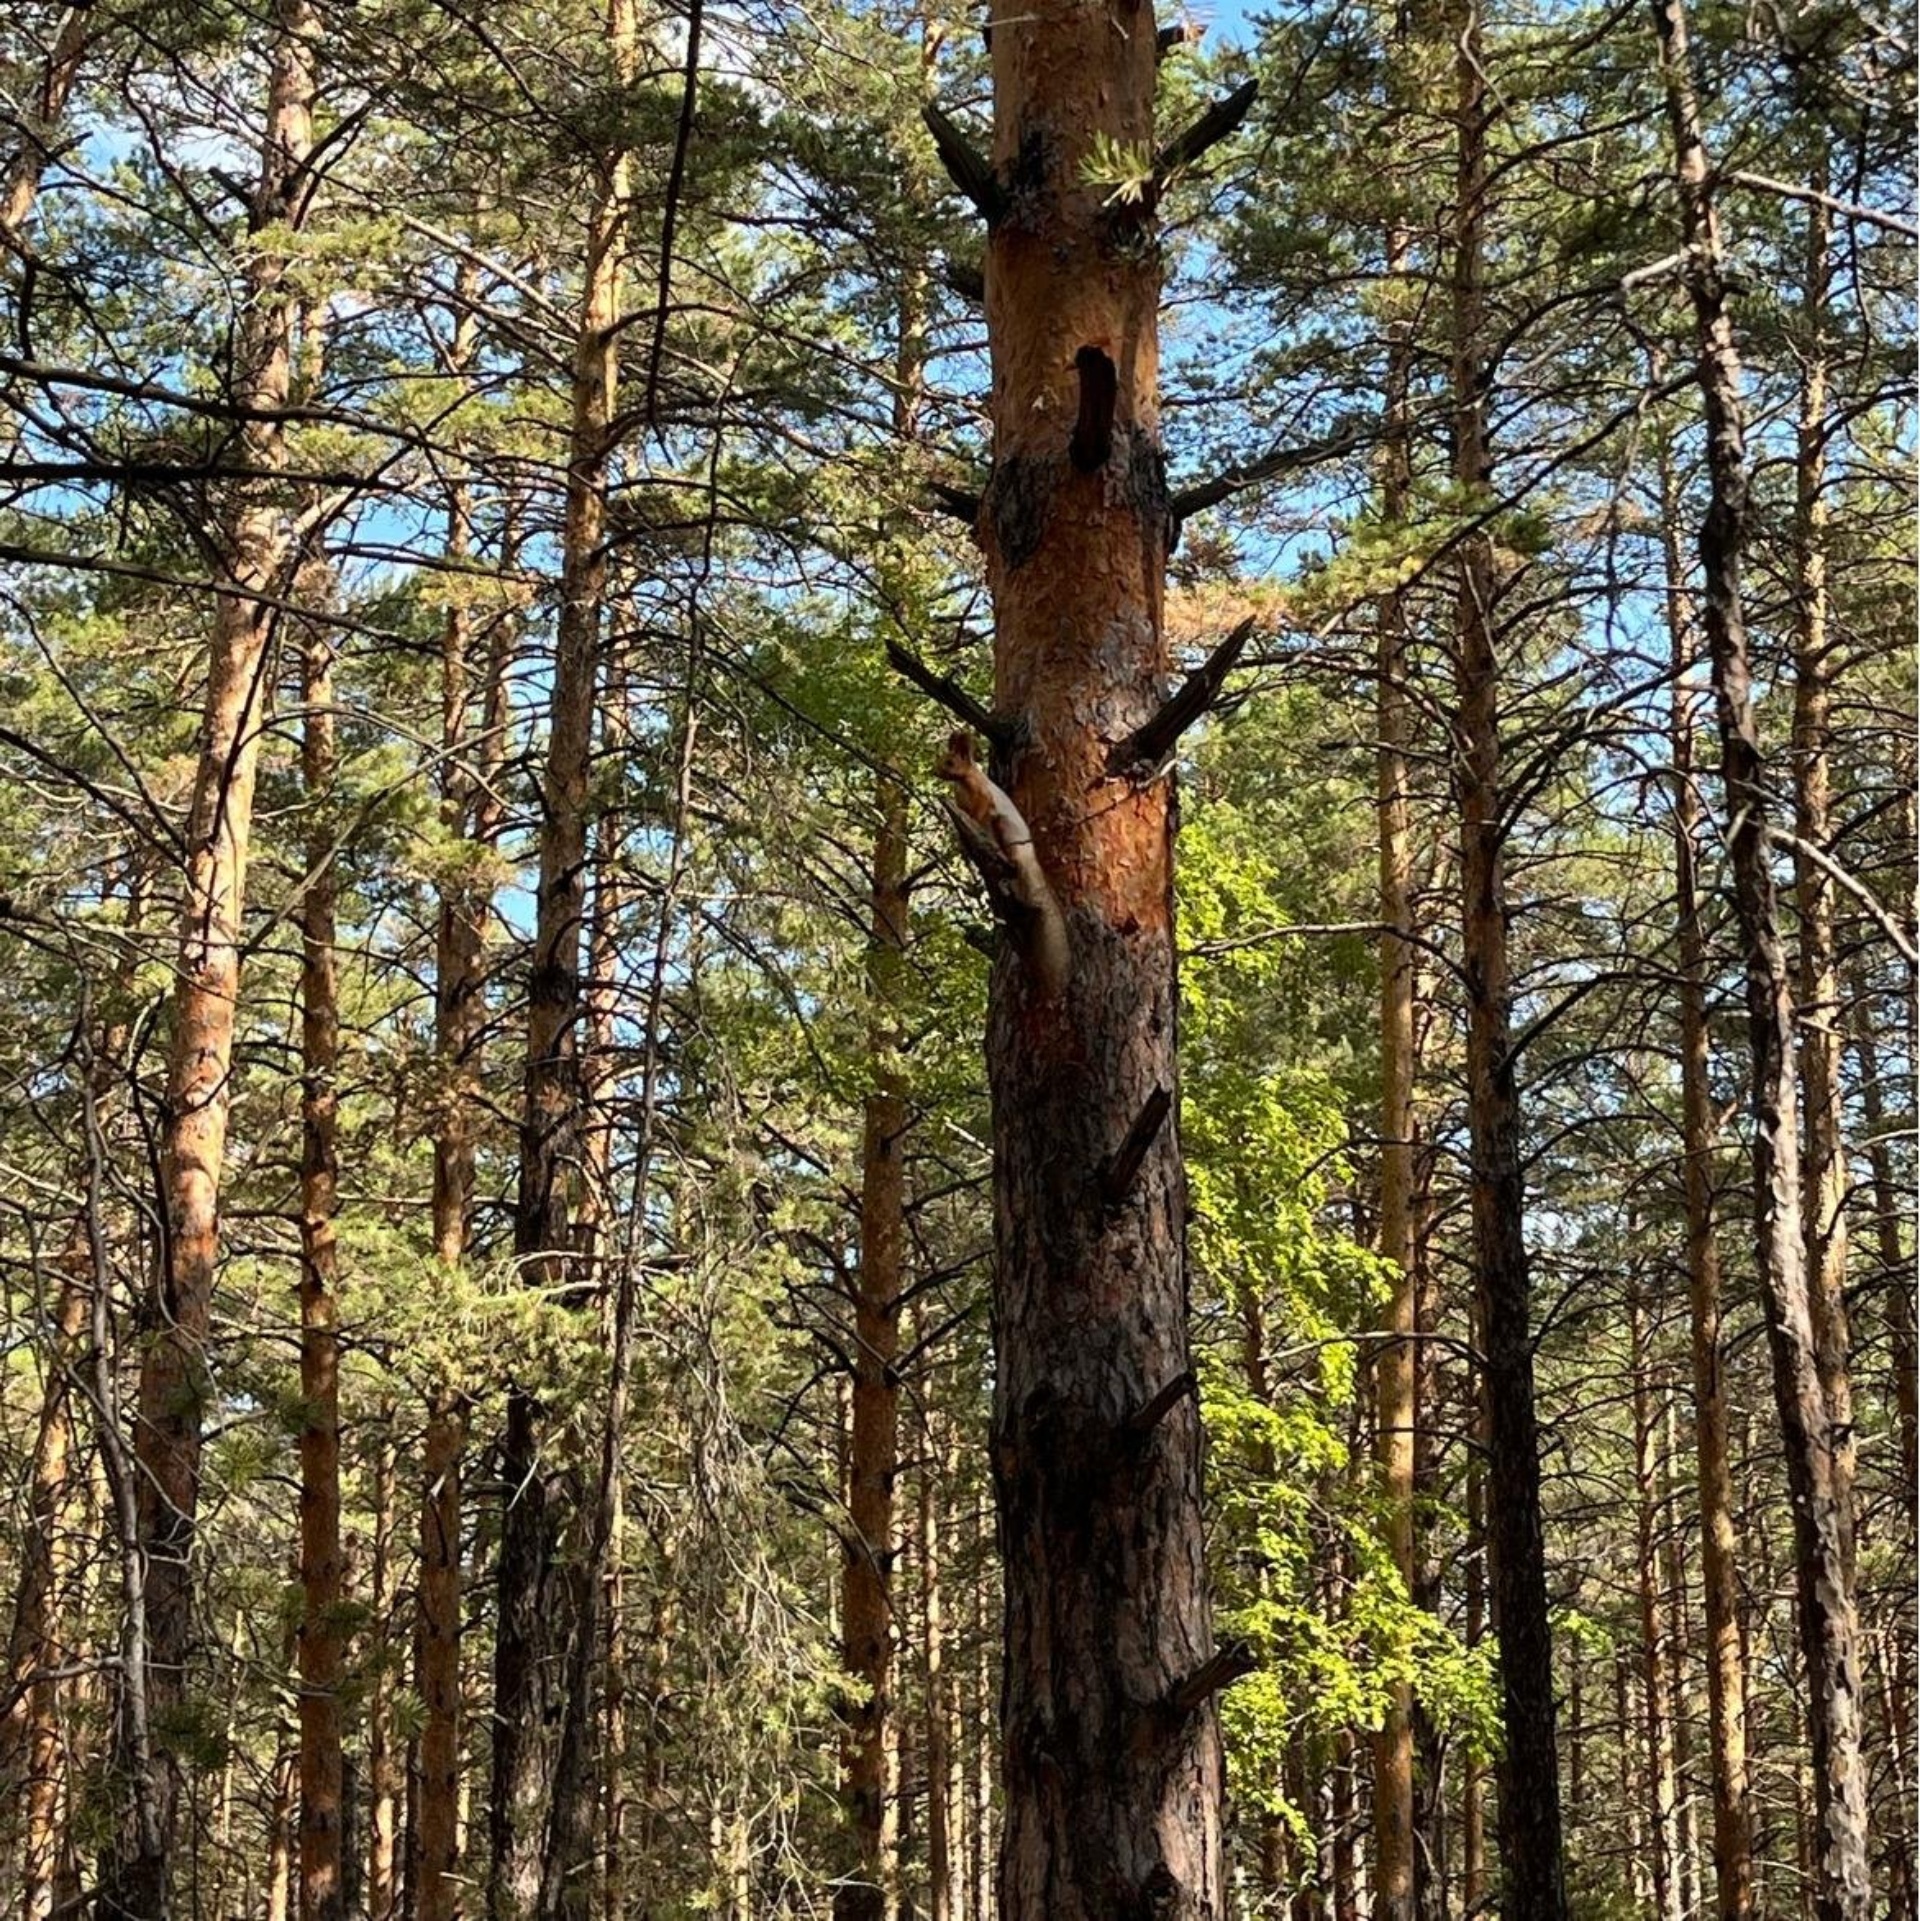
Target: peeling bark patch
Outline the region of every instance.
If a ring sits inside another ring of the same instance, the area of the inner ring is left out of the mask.
[[[987,489],[987,508],[1000,561],[1008,571],[1017,570],[1039,550],[1045,533],[1054,488],[1043,463],[1028,456],[1015,455],[997,463]]]

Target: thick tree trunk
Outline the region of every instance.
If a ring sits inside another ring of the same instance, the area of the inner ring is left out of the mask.
[[[290,546],[284,513],[269,480],[234,482],[235,504],[220,541],[226,574],[216,601],[205,707],[190,809],[180,937],[160,1149],[160,1210],[164,1231],[141,1365],[136,1433],[138,1532],[144,1562],[148,1709],[158,1730],[184,1701],[194,1639],[192,1554],[199,1497],[203,1414],[211,1392],[206,1355],[218,1245],[218,1203],[230,1105],[241,935],[255,783],[268,683],[265,660],[273,615],[262,597],[281,588]],[[239,460],[267,474],[282,464],[284,429],[276,415],[290,395],[293,306],[284,256],[270,245],[246,249],[231,391],[250,416],[236,429]],[[249,224],[256,234],[299,225],[307,200],[306,163],[312,144],[314,12],[307,0],[276,0],[265,143]],[[182,1781],[179,1757],[163,1748],[157,1755],[159,1833],[135,1817],[123,1823],[101,1890],[102,1914],[153,1921],[167,1913],[170,1860]]]
[[[601,155],[586,239],[586,275],[574,352],[559,608],[539,830],[538,875],[513,1244],[525,1285],[556,1294],[570,1282],[572,1184],[578,1174],[581,1113],[577,1044],[586,870],[587,803],[601,619],[607,584],[606,493],[618,378],[618,327],[631,167],[622,146]],[[561,1533],[577,1493],[540,1399],[526,1381],[510,1383],[500,1471],[508,1496],[497,1569],[493,1767],[489,1809],[488,1908],[495,1921],[517,1921],[539,1901],[553,1745],[546,1731],[564,1713],[564,1665],[577,1611],[557,1560]],[[605,35],[610,71],[622,84],[632,79],[636,44],[634,0],[608,0]]]
[[[338,1007],[335,959],[336,887],[329,808],[338,764],[330,633],[317,623],[303,623],[301,685],[303,709],[302,778],[310,818],[305,849],[308,873],[300,908],[301,956],[302,1163],[300,1193],[300,1567],[302,1611],[299,1638],[300,1921],[343,1921],[342,1613],[345,1594],[341,1549],[337,1200],[338,1174],[337,1121]]]
[[[1008,941],[993,968],[989,1046],[995,1142],[997,1356],[992,1440],[1007,1588],[1000,1921],[1079,1921],[1148,1914],[1198,1921],[1223,1913],[1220,1744],[1201,1510],[1199,1418],[1192,1395],[1176,1395],[1150,1423],[1142,1410],[1190,1371],[1184,1255],[1185,1183],[1171,1116],[1123,1169],[1116,1158],[1139,1117],[1177,1094],[1171,780],[1152,765],[1113,772],[1108,753],[1155,715],[1170,662],[1161,619],[1168,520],[1157,401],[1159,267],[1148,208],[1123,205],[1090,174],[1097,142],[1152,153],[1156,38],[1151,14],[1080,5],[1005,18],[993,34],[995,211],[986,256],[986,306],[993,372],[994,468],[979,522],[994,605],[996,710],[1013,732],[995,771],[1032,832],[1032,850],[1067,922],[1067,978],[1051,985],[1034,943]]]
[[[1754,1908],[1752,1826],[1746,1729],[1746,1669],[1739,1622],[1739,1591],[1720,1310],[1721,1274],[1716,1232],[1715,1123],[1707,1004],[1709,961],[1696,873],[1703,813],[1696,774],[1690,669],[1694,611],[1679,550],[1679,501],[1670,466],[1663,453],[1662,488],[1673,678],[1670,692],[1675,905],[1678,951],[1686,1267],[1689,1285],[1695,1450],[1700,1519],[1714,1814],[1714,1853],[1719,1921],[1750,1921]]]
[[[1544,1547],[1518,1096],[1510,1012],[1498,657],[1498,576],[1490,535],[1476,531],[1461,543],[1456,618],[1456,791],[1460,809],[1473,1251],[1483,1353],[1483,1390],[1488,1442],[1489,1541],[1504,1723],[1499,1810],[1503,1900],[1508,1911],[1539,1921],[1563,1921],[1566,1899],[1554,1727],[1555,1707]],[[1483,276],[1487,125],[1491,111],[1478,6],[1470,0],[1459,34],[1453,298],[1454,480],[1476,502],[1489,490]]]
[[[1647,1761],[1648,1825],[1653,1840],[1652,1861],[1655,1912],[1661,1921],[1682,1921],[1670,1667],[1660,1567],[1662,1522],[1659,1459],[1660,1412],[1656,1405],[1647,1310],[1638,1280],[1632,1281],[1629,1305],[1636,1506],[1636,1570],[1640,1620],[1643,1733]]]
[[[1757,1253],[1794,1514],[1801,1639],[1806,1671],[1818,1827],[1816,1911],[1820,1921],[1864,1921],[1871,1908],[1865,1772],[1861,1751],[1862,1672],[1853,1579],[1854,1543],[1847,1435],[1835,1426],[1807,1270],[1793,1049],[1793,998],[1771,861],[1773,791],[1753,712],[1752,678],[1739,582],[1749,499],[1740,378],[1681,0],[1653,0],[1673,136],[1706,425],[1710,502],[1700,535],[1705,627],[1712,664],[1729,820],[1727,845],[1745,965],[1754,1119],[1752,1156]]]

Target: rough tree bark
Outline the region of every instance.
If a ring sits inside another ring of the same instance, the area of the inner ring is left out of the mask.
[[[299,1909],[301,1921],[341,1921],[344,1914],[342,1705],[342,1605],[345,1595],[341,1534],[337,1204],[337,1076],[339,1029],[335,956],[337,895],[329,808],[337,767],[331,634],[320,622],[301,621],[302,780],[309,816],[305,843],[306,881],[300,905],[301,975],[300,1383],[301,1387],[299,1559],[303,1606],[297,1645],[299,1688]]]
[[[1711,660],[1728,816],[1727,845],[1745,968],[1754,1124],[1752,1154],[1757,1259],[1794,1514],[1800,1634],[1805,1665],[1816,1802],[1816,1913],[1820,1921],[1864,1921],[1871,1908],[1865,1772],[1861,1751],[1863,1677],[1853,1575],[1854,1546],[1846,1435],[1835,1423],[1810,1290],[1802,1222],[1802,1177],[1793,1048],[1793,983],[1783,943],[1770,846],[1777,800],[1755,719],[1740,577],[1749,503],[1740,364],[1734,343],[1721,246],[1681,0],[1653,0],[1672,137],[1705,422],[1710,497],[1699,538],[1706,636]]]
[[[1460,817],[1473,1259],[1483,1355],[1482,1384],[1487,1437],[1489,1547],[1504,1722],[1499,1820],[1503,1904],[1531,1921],[1562,1921],[1566,1911],[1550,1627],[1543,1540],[1519,1102],[1511,1025],[1502,782],[1497,569],[1490,534],[1473,531],[1460,544],[1455,635],[1456,708],[1454,774]],[[1457,15],[1456,183],[1453,274],[1453,478],[1468,499],[1484,499],[1492,477],[1486,430],[1488,371],[1483,361],[1487,132],[1493,108],[1484,63],[1479,6],[1473,0]]]
[[[211,1391],[206,1354],[218,1244],[218,1199],[226,1143],[248,857],[273,616],[265,598],[281,588],[291,548],[286,512],[270,478],[236,481],[219,546],[225,569],[215,607],[205,706],[189,813],[180,935],[160,1147],[161,1252],[145,1319],[136,1430],[138,1530],[144,1560],[148,1707],[157,1730],[184,1698],[194,1637],[192,1556],[199,1495],[203,1413]],[[294,304],[283,250],[268,244],[244,251],[230,392],[248,416],[236,427],[237,461],[268,477],[283,463],[284,429],[279,413],[289,398]],[[254,234],[299,228],[306,212],[313,131],[315,14],[307,0],[275,0],[264,152],[248,215]],[[177,1755],[157,1752],[159,1833],[136,1817],[123,1821],[101,1881],[101,1912],[153,1921],[168,1911],[170,1862],[182,1776]]]
[[[559,607],[540,810],[538,883],[529,992],[514,1244],[524,1284],[554,1294],[569,1284],[573,1182],[578,1174],[580,1117],[577,1039],[585,894],[588,783],[601,618],[607,585],[606,496],[619,368],[618,341],[631,168],[628,150],[619,145],[598,155],[586,237],[586,270],[573,359]],[[525,1381],[509,1384],[501,1467],[507,1502],[497,1567],[493,1769],[488,1811],[488,1908],[497,1921],[532,1913],[539,1898],[553,1745],[546,1732],[563,1711],[564,1667],[576,1609],[556,1560],[564,1521],[578,1494],[539,1397]],[[634,0],[607,0],[605,39],[610,74],[623,85],[633,80],[637,30]]]
[[[1123,745],[1158,712],[1169,664],[1162,609],[1169,522],[1157,398],[1159,260],[1151,235],[1160,173],[1245,113],[1247,91],[1167,149],[1137,199],[1098,183],[1097,151],[1152,155],[1157,32],[1146,7],[1068,1],[1000,19],[992,36],[994,119],[991,168],[937,115],[944,157],[989,222],[984,285],[992,367],[993,469],[977,522],[995,611],[996,778],[1011,795],[1068,929],[1069,965],[1056,997],[1029,942],[1008,940],[993,965],[988,1050],[994,1121],[997,1353],[992,1452],[1005,1558],[1004,1827],[998,1883],[1001,1921],[1215,1918],[1223,1911],[1221,1747],[1213,1695],[1234,1665],[1215,1658],[1202,1536],[1199,1416],[1191,1393],[1184,1242],[1185,1186],[1171,1101],[1177,1092],[1172,783],[1164,745],[1130,765]]]
[[[1715,1138],[1708,1016],[1709,958],[1699,896],[1697,862],[1703,812],[1694,759],[1693,694],[1688,684],[1696,619],[1679,548],[1680,504],[1670,462],[1663,451],[1661,485],[1673,678],[1670,691],[1675,911],[1677,934],[1686,1270],[1688,1275],[1693,1386],[1692,1412],[1701,1531],[1702,1594],[1706,1633],[1718,1921],[1749,1921],[1754,1911],[1752,1827],[1746,1728],[1746,1669],[1742,1640],[1720,1305],[1721,1275],[1716,1229]]]

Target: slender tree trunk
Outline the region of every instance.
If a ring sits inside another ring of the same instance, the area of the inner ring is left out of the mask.
[[[995,182],[985,276],[996,460],[978,525],[994,604],[996,709],[1011,728],[995,769],[1032,835],[1031,853],[1067,923],[1065,968],[1029,927],[1004,945],[993,969],[988,1054],[994,1113],[998,1335],[992,1445],[1007,1590],[1000,1921],[1081,1921],[1136,1911],[1206,1921],[1223,1913],[1222,1758],[1214,1692],[1232,1664],[1215,1662],[1201,1528],[1200,1427],[1193,1396],[1176,1394],[1152,1421],[1143,1412],[1190,1371],[1184,1250],[1185,1184],[1169,1097],[1177,1097],[1172,781],[1150,765],[1114,770],[1108,754],[1155,715],[1170,664],[1162,617],[1168,518],[1157,401],[1159,266],[1149,207],[1116,213],[1090,167],[1097,141],[1152,152],[1156,54],[1150,14],[1127,26],[1100,9],[1070,8],[1002,19],[993,36]]]
[[[1518,1097],[1511,1025],[1505,878],[1496,564],[1490,535],[1474,532],[1461,545],[1456,626],[1456,788],[1460,807],[1474,1262],[1484,1354],[1483,1387],[1488,1439],[1490,1546],[1504,1723],[1499,1810],[1503,1899],[1510,1912],[1543,1921],[1563,1921],[1566,1899],[1554,1729],[1555,1709],[1543,1532]],[[1491,464],[1486,441],[1487,368],[1483,362],[1486,133],[1491,110],[1476,0],[1469,0],[1459,35],[1453,306],[1454,480],[1475,501],[1490,488]]]
[[[1416,1295],[1419,1341],[1415,1356],[1415,1504],[1433,1501],[1439,1488],[1441,1387],[1437,1342],[1442,1310],[1433,1247],[1431,1155],[1417,1156],[1414,1206]],[[1416,1700],[1415,1892],[1417,1921],[1447,1921],[1450,1891],[1447,1791],[1448,1730]],[[1435,1617],[1440,1613],[1447,1571],[1438,1529],[1416,1527],[1416,1605]]]
[[[60,1280],[45,1344],[46,1374],[29,1474],[28,1530],[21,1546],[19,1580],[8,1647],[8,1707],[0,1726],[0,1792],[20,1798],[24,1815],[20,1894],[25,1921],[42,1921],[53,1912],[55,1885],[63,1856],[62,1813],[66,1790],[66,1769],[60,1730],[61,1670],[71,1658],[66,1621],[73,1597],[75,1512],[85,1481],[76,1471],[71,1382],[85,1355],[93,1261],[84,1216],[77,1221],[60,1263]]]
[[[1889,1298],[1894,1397],[1901,1452],[1902,1497],[1911,1541],[1915,1535],[1915,1497],[1920,1494],[1920,1338],[1916,1338],[1912,1260],[1902,1240],[1902,1222],[1910,1217],[1894,1175],[1879,1054],[1863,984],[1856,987],[1854,1045],[1859,1068],[1861,1105],[1865,1128],[1877,1250]]]
[[[514,1238],[524,1283],[553,1294],[570,1282],[571,1183],[577,1178],[581,1114],[577,1042],[586,867],[587,803],[601,617],[607,587],[606,494],[618,376],[618,326],[631,171],[629,153],[621,146],[602,155],[586,235],[586,279],[574,353],[559,612],[540,817],[539,857]],[[540,1900],[552,1750],[542,1731],[565,1711],[560,1699],[575,1613],[557,1559],[574,1477],[557,1461],[542,1402],[526,1382],[510,1382],[501,1463],[508,1496],[497,1569],[493,1766],[489,1819],[488,1907],[495,1921],[517,1921]],[[605,34],[610,71],[623,86],[633,79],[637,32],[634,0],[608,0]]]
[[[1679,499],[1670,464],[1663,449],[1662,496],[1672,654],[1671,721],[1675,909],[1678,949],[1686,1265],[1689,1287],[1695,1450],[1701,1530],[1702,1591],[1706,1630],[1718,1921],[1749,1921],[1754,1912],[1752,1825],[1746,1729],[1746,1669],[1739,1622],[1738,1551],[1733,1514],[1724,1354],[1720,1328],[1721,1265],[1716,1235],[1715,1122],[1707,1004],[1709,961],[1696,875],[1703,812],[1694,760],[1693,697],[1688,684],[1695,613],[1679,549]]]
[[[272,1793],[268,1816],[268,1851],[265,1910],[267,1921],[287,1921],[291,1911],[294,1852],[294,1830],[298,1785],[298,1755],[283,1746],[276,1754],[271,1772]]]
[[[956,1921],[953,1819],[953,1755],[951,1685],[947,1671],[944,1582],[947,1578],[941,1512],[942,1490],[951,1478],[953,1465],[939,1416],[929,1407],[923,1469],[918,1478],[920,1557],[924,1602],[922,1619],[925,1735],[924,1747],[927,1782],[927,1865],[929,1921]]]
[[[1389,1275],[1388,1340],[1376,1356],[1377,1442],[1386,1553],[1411,1596],[1415,1594],[1416,1381],[1418,1318],[1415,1228],[1415,1020],[1414,880],[1408,758],[1411,706],[1407,690],[1407,625],[1404,599],[1396,590],[1378,602],[1378,785],[1381,1001],[1380,1016],[1382,1078],[1379,1253]],[[1415,1892],[1413,1699],[1410,1681],[1395,1681],[1373,1748],[1373,1809],[1378,1921],[1413,1921]],[[1411,488],[1406,415],[1412,328],[1396,318],[1389,340],[1382,468],[1382,515],[1390,526],[1405,521]],[[1390,287],[1404,277],[1411,245],[1404,226],[1389,235],[1386,268]]]
[[[1470,1389],[1469,1426],[1472,1447],[1467,1467],[1466,1504],[1467,1509],[1465,1640],[1470,1651],[1481,1646],[1486,1630],[1486,1569],[1485,1476],[1482,1464],[1486,1427],[1483,1404],[1477,1381]],[[1462,1770],[1461,1848],[1463,1905],[1466,1915],[1478,1914],[1487,1896],[1487,1858],[1484,1796],[1487,1770],[1477,1753],[1468,1752]]]
[[[1646,1807],[1640,1768],[1635,1757],[1645,1750],[1633,1708],[1632,1670],[1634,1663],[1628,1648],[1616,1647],[1615,1670],[1617,1743],[1619,1758],[1619,1791],[1623,1812],[1629,1889],[1636,1905],[1643,1908],[1652,1904],[1654,1893],[1647,1857],[1646,1834]]]
[[[1693,1682],[1691,1615],[1685,1558],[1685,1531],[1680,1519],[1676,1394],[1665,1392],[1660,1478],[1664,1522],[1661,1551],[1663,1608],[1667,1622],[1680,1873],[1679,1887],[1683,1912],[1690,1915],[1702,1907],[1701,1862],[1693,1730],[1698,1718],[1698,1699]]]
[[[1647,1761],[1648,1825],[1651,1834],[1655,1911],[1662,1921],[1682,1921],[1676,1788],[1669,1664],[1660,1569],[1661,1509],[1659,1478],[1660,1412],[1656,1405],[1647,1310],[1638,1279],[1631,1282],[1629,1303],[1637,1524],[1637,1584],[1640,1616],[1643,1731]]]
[[[1853,1500],[1855,1453],[1845,1284],[1847,1260],[1846,1198],[1849,1190],[1841,1072],[1844,1016],[1836,947],[1837,882],[1815,855],[1831,853],[1832,805],[1831,645],[1828,628],[1826,461],[1827,409],[1826,314],[1829,274],[1829,213],[1816,201],[1807,211],[1807,254],[1802,309],[1806,334],[1796,452],[1794,673],[1795,689],[1793,736],[1795,883],[1799,930],[1798,1060],[1804,1112],[1803,1221],[1806,1269],[1818,1369],[1828,1403],[1837,1498]],[[1815,167],[1815,188],[1826,190],[1825,154]]]
[[[899,782],[882,774],[876,785],[880,824],[874,847],[871,919],[867,955],[870,1086],[864,1105],[860,1253],[855,1285],[849,1506],[842,1565],[842,1660],[865,1694],[844,1709],[842,1780],[854,1853],[847,1876],[834,1894],[837,1921],[877,1921],[889,1911],[895,1873],[892,1804],[887,1766],[892,1650],[893,1489],[897,1468],[899,1314],[905,1275],[905,1156],[908,1116],[906,1079],[899,1051],[908,913],[906,794]]]
[[[1727,844],[1745,965],[1752,1072],[1754,1198],[1759,1269],[1794,1513],[1801,1639],[1806,1670],[1818,1826],[1818,1921],[1866,1921],[1871,1899],[1860,1709],[1863,1682],[1853,1578],[1853,1525],[1847,1437],[1835,1424],[1807,1271],[1793,1053],[1793,999],[1770,855],[1775,800],[1755,720],[1740,578],[1749,496],[1738,361],[1727,302],[1721,250],[1681,0],[1653,0],[1673,136],[1706,421],[1710,503],[1700,534],[1705,626],[1712,663],[1729,819]]]
[[[309,819],[306,843],[307,881],[301,901],[302,1166],[300,1196],[301,1433],[300,1560],[302,1611],[299,1635],[300,1921],[342,1921],[344,1917],[342,1683],[344,1581],[341,1548],[337,1206],[338,1168],[337,1128],[338,1006],[335,957],[336,887],[329,813],[337,767],[331,632],[317,622],[303,622],[301,679],[303,709],[302,774]]]
[[[242,920],[272,616],[261,596],[281,586],[290,545],[282,509],[265,479],[234,482],[234,505],[220,541],[226,574],[216,601],[205,707],[190,809],[172,1033],[160,1143],[162,1245],[141,1365],[136,1440],[139,1544],[145,1565],[146,1688],[153,1725],[161,1728],[185,1698],[194,1637],[192,1556],[199,1495],[203,1413],[211,1392],[206,1354],[218,1244],[218,1200],[230,1104]],[[250,413],[236,430],[238,459],[266,475],[282,464],[284,430],[277,416],[290,393],[293,306],[283,253],[268,245],[246,249],[232,383],[233,399]],[[314,12],[307,0],[276,0],[265,144],[249,222],[255,234],[301,224],[312,135]],[[101,1913],[150,1921],[168,1912],[170,1860],[183,1776],[178,1754],[161,1749],[157,1836],[137,1817],[124,1823],[102,1883]]]
[[[589,1764],[591,1682],[596,1651],[601,1647],[615,1537],[619,1522],[623,1439],[628,1417],[638,1288],[634,1257],[624,1254],[616,1266],[607,1394],[597,1481],[588,1520],[589,1544],[579,1581],[580,1613],[572,1646],[554,1770],[551,1813],[544,1849],[539,1903],[543,1921],[585,1921],[591,1911],[592,1795]],[[672,938],[687,855],[699,721],[700,654],[697,625],[690,634],[668,866],[660,898],[643,1023],[641,1080],[631,1214],[639,1234],[648,1218],[660,1095],[662,1026]]]
[[[377,1434],[373,1450],[373,1542],[371,1612],[374,1638],[367,1724],[368,1778],[370,1797],[367,1881],[369,1921],[393,1921],[399,1905],[397,1826],[403,1783],[395,1731],[393,1666],[387,1651],[395,1639],[394,1539],[396,1504],[396,1452],[393,1435],[394,1406],[384,1400],[377,1415]]]
[[[418,1921],[451,1921],[459,1905],[460,1793],[462,1482],[470,1403],[460,1382],[444,1378],[430,1389],[423,1446],[415,1630],[415,1678],[421,1704],[415,1815],[415,1866],[409,1883]],[[493,889],[483,871],[467,864],[441,888],[436,939],[435,1053],[441,1088],[434,1115],[432,1225],[436,1261],[447,1287],[461,1286],[469,1248],[475,1175],[475,1128],[487,1018],[485,953]],[[442,625],[442,821],[450,832],[467,837],[480,861],[489,856],[504,819],[497,781],[509,719],[507,692],[515,634],[512,618],[496,613],[489,632],[476,734],[474,718],[477,637],[468,604],[457,597],[448,603]],[[458,306],[448,367],[463,378],[473,352],[478,275],[470,266],[456,278]],[[446,548],[450,560],[465,560],[473,544],[470,490],[463,478],[450,491]]]

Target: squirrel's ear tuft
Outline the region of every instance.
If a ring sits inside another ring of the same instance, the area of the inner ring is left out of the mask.
[[[973,757],[973,745],[971,735],[964,730],[956,730],[950,735],[948,744],[950,753],[959,760],[970,762]]]

